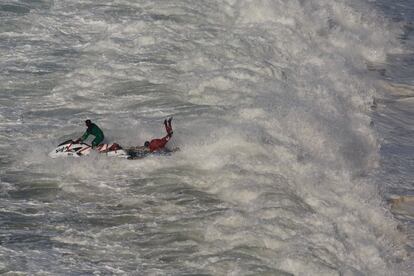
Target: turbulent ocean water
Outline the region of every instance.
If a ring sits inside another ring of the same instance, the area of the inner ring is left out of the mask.
[[[413,275],[414,211],[412,200],[414,193],[414,108],[414,55],[414,4],[410,1],[302,0],[100,0],[17,0],[0,2],[0,273],[9,275]],[[48,155],[61,141],[79,137],[85,131],[84,120],[90,119],[102,128],[108,141],[127,146],[141,145],[148,139],[164,136],[162,120],[173,115],[174,136],[168,146],[182,149],[170,156],[154,156],[139,160],[110,158],[97,154],[75,159],[51,159]]]

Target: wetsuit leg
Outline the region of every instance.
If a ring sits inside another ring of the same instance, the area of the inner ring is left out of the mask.
[[[169,137],[171,137],[173,133],[171,122],[172,121],[172,117],[170,117],[167,122],[167,120],[164,120],[164,123],[166,131]]]

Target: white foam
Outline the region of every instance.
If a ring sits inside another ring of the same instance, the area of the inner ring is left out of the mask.
[[[25,120],[26,129],[15,127],[9,137],[1,138],[4,145],[18,137],[26,154],[11,153],[14,163],[11,167],[52,175],[56,178],[63,197],[96,203],[110,209],[140,207],[140,219],[154,218],[151,225],[145,221],[142,235],[169,234],[168,223],[175,222],[189,227],[202,260],[207,255],[211,263],[182,255],[184,259],[201,271],[220,274],[237,274],[244,270],[254,273],[253,264],[271,270],[296,274],[335,275],[393,274],[399,270],[394,259],[404,257],[402,235],[395,229],[396,223],[383,208],[377,187],[367,175],[377,166],[379,142],[370,124],[369,108],[378,88],[366,71],[366,62],[384,62],[388,53],[402,51],[394,40],[399,30],[377,13],[370,15],[371,7],[361,4],[358,10],[346,1],[311,0],[307,1],[234,1],[224,3],[167,1],[163,2],[140,1],[145,5],[134,16],[118,18],[104,12],[110,6],[93,9],[94,4],[87,2],[89,9],[76,2],[58,3],[53,11],[63,19],[32,15],[37,32],[45,39],[53,34],[59,47],[72,49],[77,54],[61,62],[72,70],[50,77],[54,83],[49,96],[19,100],[19,111]],[[90,118],[104,128],[106,136],[126,146],[142,145],[145,140],[165,136],[162,121],[171,114],[175,115],[173,144],[182,150],[168,157],[153,157],[132,161],[92,156],[77,160],[48,160],[46,154],[62,136],[84,132],[83,119]],[[85,236],[69,231],[52,239],[63,243],[79,245],[104,244],[116,228],[109,227],[101,237],[91,230]],[[30,62],[34,52],[41,61],[50,56],[32,47],[22,49],[21,56],[10,56],[8,62],[18,68],[21,61]],[[181,274],[150,263],[146,272],[160,270],[169,274]],[[219,209],[217,217],[202,217],[189,211],[213,212]],[[137,191],[147,194],[136,198],[130,180],[138,178]],[[70,118],[65,114],[51,112],[50,107],[69,108]],[[141,249],[140,253],[154,254],[159,248],[155,241],[153,247]],[[127,268],[129,263],[121,257],[112,256],[114,262]],[[108,272],[120,273],[126,269],[103,265]],[[188,190],[195,191],[181,203],[177,200]],[[141,199],[151,199],[156,208],[140,203]],[[77,202],[62,202],[61,213],[68,205],[74,208]],[[117,248],[127,245],[115,239],[111,245]],[[204,203],[210,196],[221,203]],[[32,149],[33,141],[47,141],[51,144],[40,143]],[[16,114],[0,115],[8,120]],[[122,12],[125,6],[112,3]],[[49,22],[52,29],[46,28],[43,19]],[[135,230],[124,228],[133,237]],[[188,207],[185,200],[197,202]],[[39,81],[28,76],[28,83]],[[36,116],[28,111],[40,111]]]

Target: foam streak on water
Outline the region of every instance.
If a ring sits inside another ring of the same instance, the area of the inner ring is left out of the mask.
[[[409,275],[410,257],[405,249],[406,237],[397,227],[397,222],[385,207],[376,179],[371,176],[379,161],[379,139],[371,123],[373,99],[384,92],[378,76],[367,70],[368,65],[385,63],[387,55],[405,53],[396,38],[402,33],[401,24],[391,22],[366,2],[317,0],[305,1],[238,0],[216,1],[163,0],[117,1],[31,1],[19,0],[0,4],[0,130],[0,212],[0,272],[57,275],[293,275]],[[169,115],[174,115],[174,136],[170,146],[179,146],[181,151],[169,157],[151,157],[135,161],[111,159],[95,155],[77,160],[51,160],[46,154],[63,140],[80,136],[84,129],[83,120],[89,118],[101,126],[107,139],[125,145],[138,145],[150,138],[162,135],[162,121]]]

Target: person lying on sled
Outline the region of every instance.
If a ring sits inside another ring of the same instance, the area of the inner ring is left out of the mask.
[[[165,147],[168,142],[171,138],[173,134],[172,125],[171,126],[172,117],[167,120],[164,120],[164,124],[167,134],[167,135],[162,138],[154,139],[150,141],[146,141],[143,146],[133,147],[128,149],[128,150],[131,155],[140,154],[151,153],[165,150],[166,148]]]
[[[158,139],[154,139],[150,141],[146,141],[144,144],[144,147],[151,152],[153,152],[161,150],[165,148],[165,146],[171,138],[173,134],[172,125],[171,126],[172,117],[167,120],[164,120],[164,124],[167,134],[167,135],[162,138]]]

